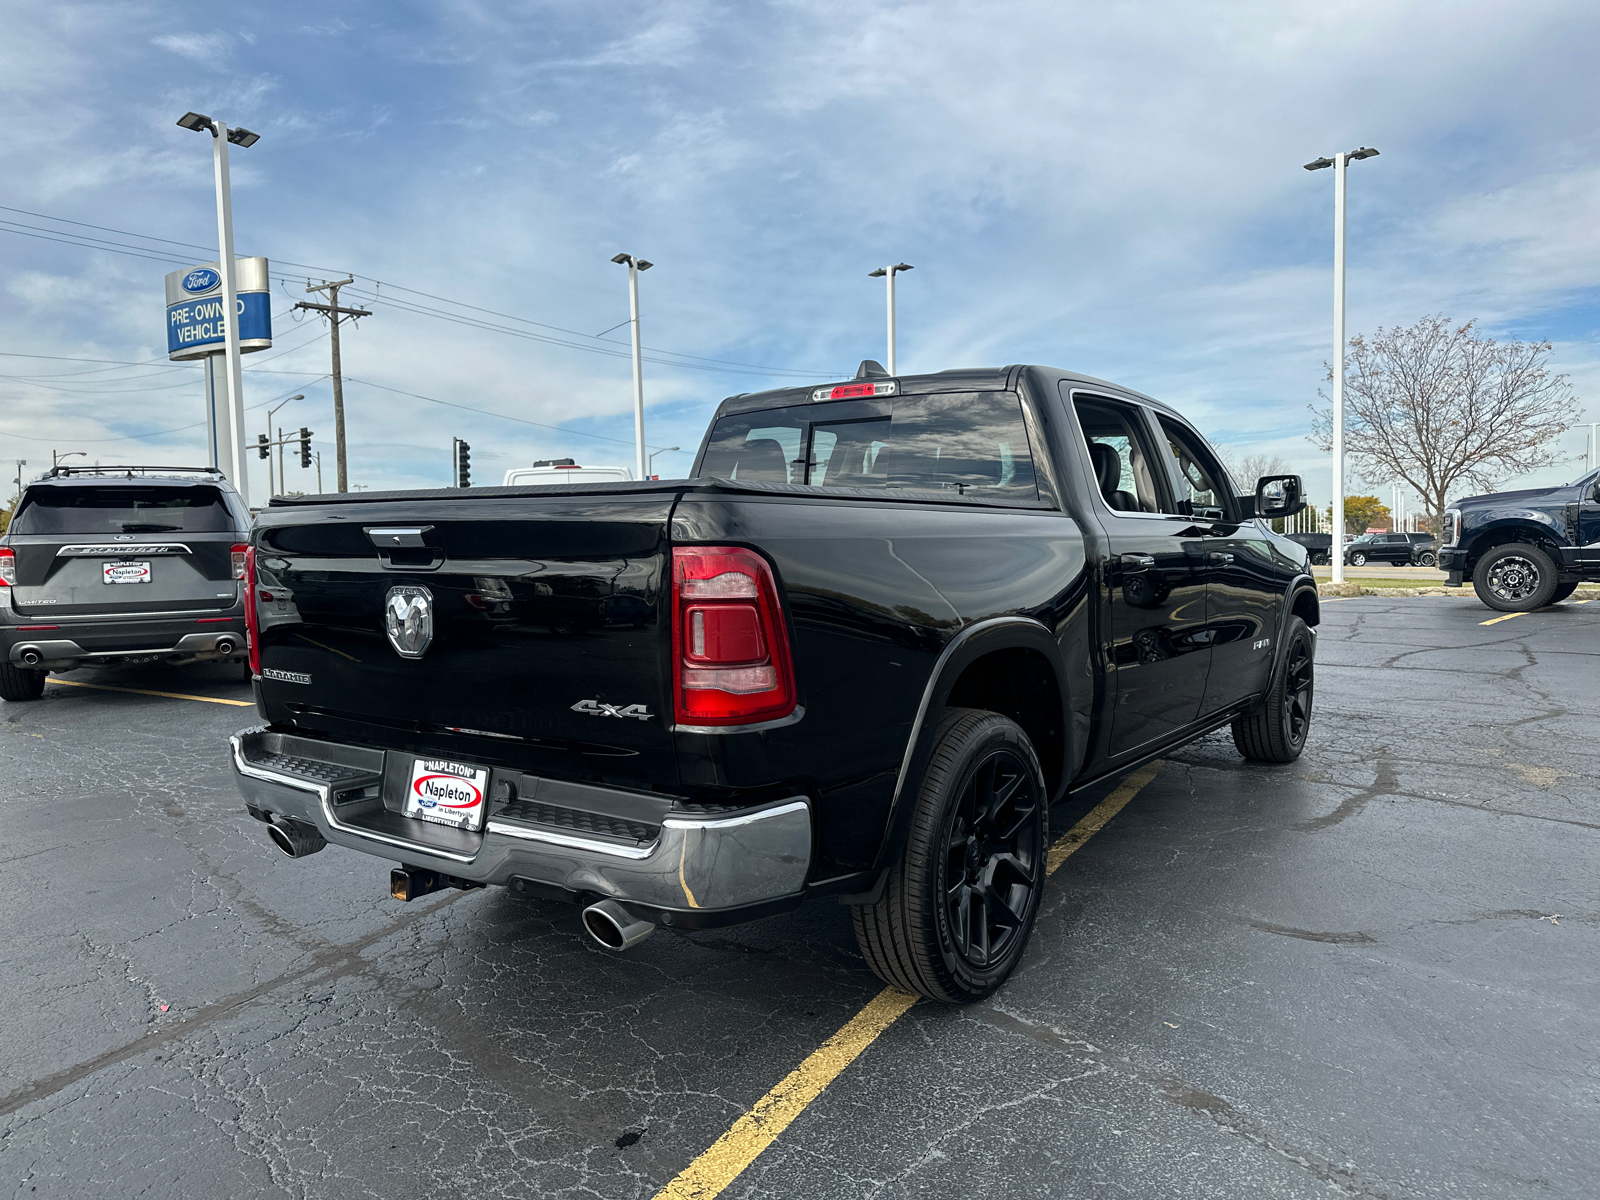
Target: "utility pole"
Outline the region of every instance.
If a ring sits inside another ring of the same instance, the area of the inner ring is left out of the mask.
[[[337,490],[341,493],[347,492],[347,461],[339,333],[340,315],[356,318],[372,315],[369,311],[339,307],[338,294],[340,288],[353,282],[353,276],[339,281],[326,281],[319,285],[306,287],[307,293],[328,292],[329,304],[297,302],[294,308],[320,312],[328,317],[331,323],[332,367],[332,381],[334,402],[337,475]]]

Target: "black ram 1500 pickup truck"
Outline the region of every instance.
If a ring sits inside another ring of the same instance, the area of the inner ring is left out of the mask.
[[[1591,472],[1569,485],[1481,495],[1454,502],[1445,511],[1437,565],[1449,573],[1449,586],[1459,586],[1470,577],[1477,595],[1488,607],[1507,612],[1527,611],[1565,600],[1581,582],[1600,581],[1600,472]]]
[[[398,861],[390,888],[402,900],[444,886],[504,885],[524,894],[580,901],[588,932],[619,950],[661,925],[695,929],[752,920],[827,894],[851,905],[864,958],[890,984],[957,1003],[988,995],[1017,963],[1041,900],[1051,803],[1228,724],[1246,758],[1283,763],[1301,753],[1311,716],[1317,595],[1303,549],[1257,520],[1300,510],[1300,479],[1274,476],[1240,496],[1204,439],[1171,408],[1112,384],[1031,365],[891,378],[870,361],[851,383],[734,396],[719,407],[688,479],[274,499],[255,527],[247,575],[261,725],[233,738],[233,764],[249,809],[292,856],[335,843]]]

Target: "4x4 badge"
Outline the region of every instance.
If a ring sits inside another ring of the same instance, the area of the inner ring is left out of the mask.
[[[572,711],[603,717],[632,718],[643,720],[649,720],[653,717],[646,704],[632,704],[620,707],[593,700],[585,699],[570,706]]]
[[[394,650],[403,658],[420,659],[426,652],[433,637],[433,599],[430,591],[425,587],[413,585],[399,585],[388,590],[384,605],[384,618],[387,637]]]

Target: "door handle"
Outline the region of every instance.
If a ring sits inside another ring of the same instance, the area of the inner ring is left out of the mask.
[[[1234,554],[1227,552],[1213,551],[1208,553],[1207,557],[1210,564],[1215,565],[1224,565],[1231,564],[1234,560]]]
[[[1130,571],[1142,571],[1154,568],[1156,561],[1152,555],[1133,553],[1124,553],[1119,556],[1119,562],[1124,569]]]

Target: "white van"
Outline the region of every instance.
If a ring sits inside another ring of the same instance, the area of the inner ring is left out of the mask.
[[[525,468],[513,468],[507,471],[503,482],[504,486],[570,483],[631,481],[633,477],[631,469],[617,466],[579,466],[572,458],[554,460],[541,460]]]

